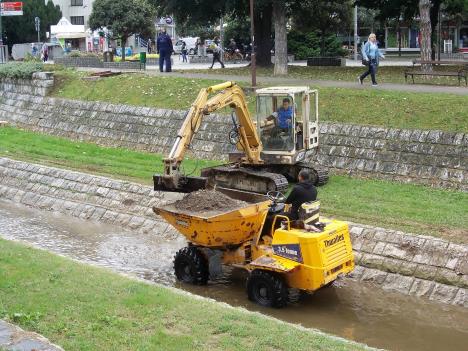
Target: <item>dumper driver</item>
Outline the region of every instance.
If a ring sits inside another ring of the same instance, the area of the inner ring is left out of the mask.
[[[317,197],[317,190],[311,181],[311,177],[309,171],[304,169],[299,172],[298,177],[298,182],[293,188],[289,195],[285,201],[285,204],[288,205],[289,209],[285,214],[292,220],[298,220],[298,212],[303,203],[316,201]]]

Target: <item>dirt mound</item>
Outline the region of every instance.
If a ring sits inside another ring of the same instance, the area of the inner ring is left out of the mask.
[[[190,212],[199,213],[214,212],[221,213],[225,212],[246,206],[249,203],[239,200],[233,199],[218,191],[212,190],[200,190],[188,194],[182,199],[174,203],[176,209]]]

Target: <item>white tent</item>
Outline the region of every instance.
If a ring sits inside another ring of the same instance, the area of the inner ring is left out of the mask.
[[[55,25],[51,25],[51,37],[59,39],[75,39],[86,38],[87,36],[84,25],[73,25],[64,17],[62,17],[59,22]]]

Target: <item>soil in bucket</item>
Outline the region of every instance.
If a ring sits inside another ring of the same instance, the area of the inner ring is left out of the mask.
[[[202,216],[205,215],[213,215],[231,211],[249,205],[247,202],[231,198],[221,192],[214,190],[208,190],[205,189],[187,194],[184,198],[174,203],[173,206],[178,210],[197,214]]]

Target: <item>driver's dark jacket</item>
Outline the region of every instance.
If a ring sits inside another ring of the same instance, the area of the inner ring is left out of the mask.
[[[293,220],[298,219],[298,211],[301,205],[306,202],[311,202],[317,200],[317,191],[314,185],[310,182],[306,181],[307,182],[301,182],[296,184],[285,201],[286,204],[291,204],[291,208],[288,217]]]

